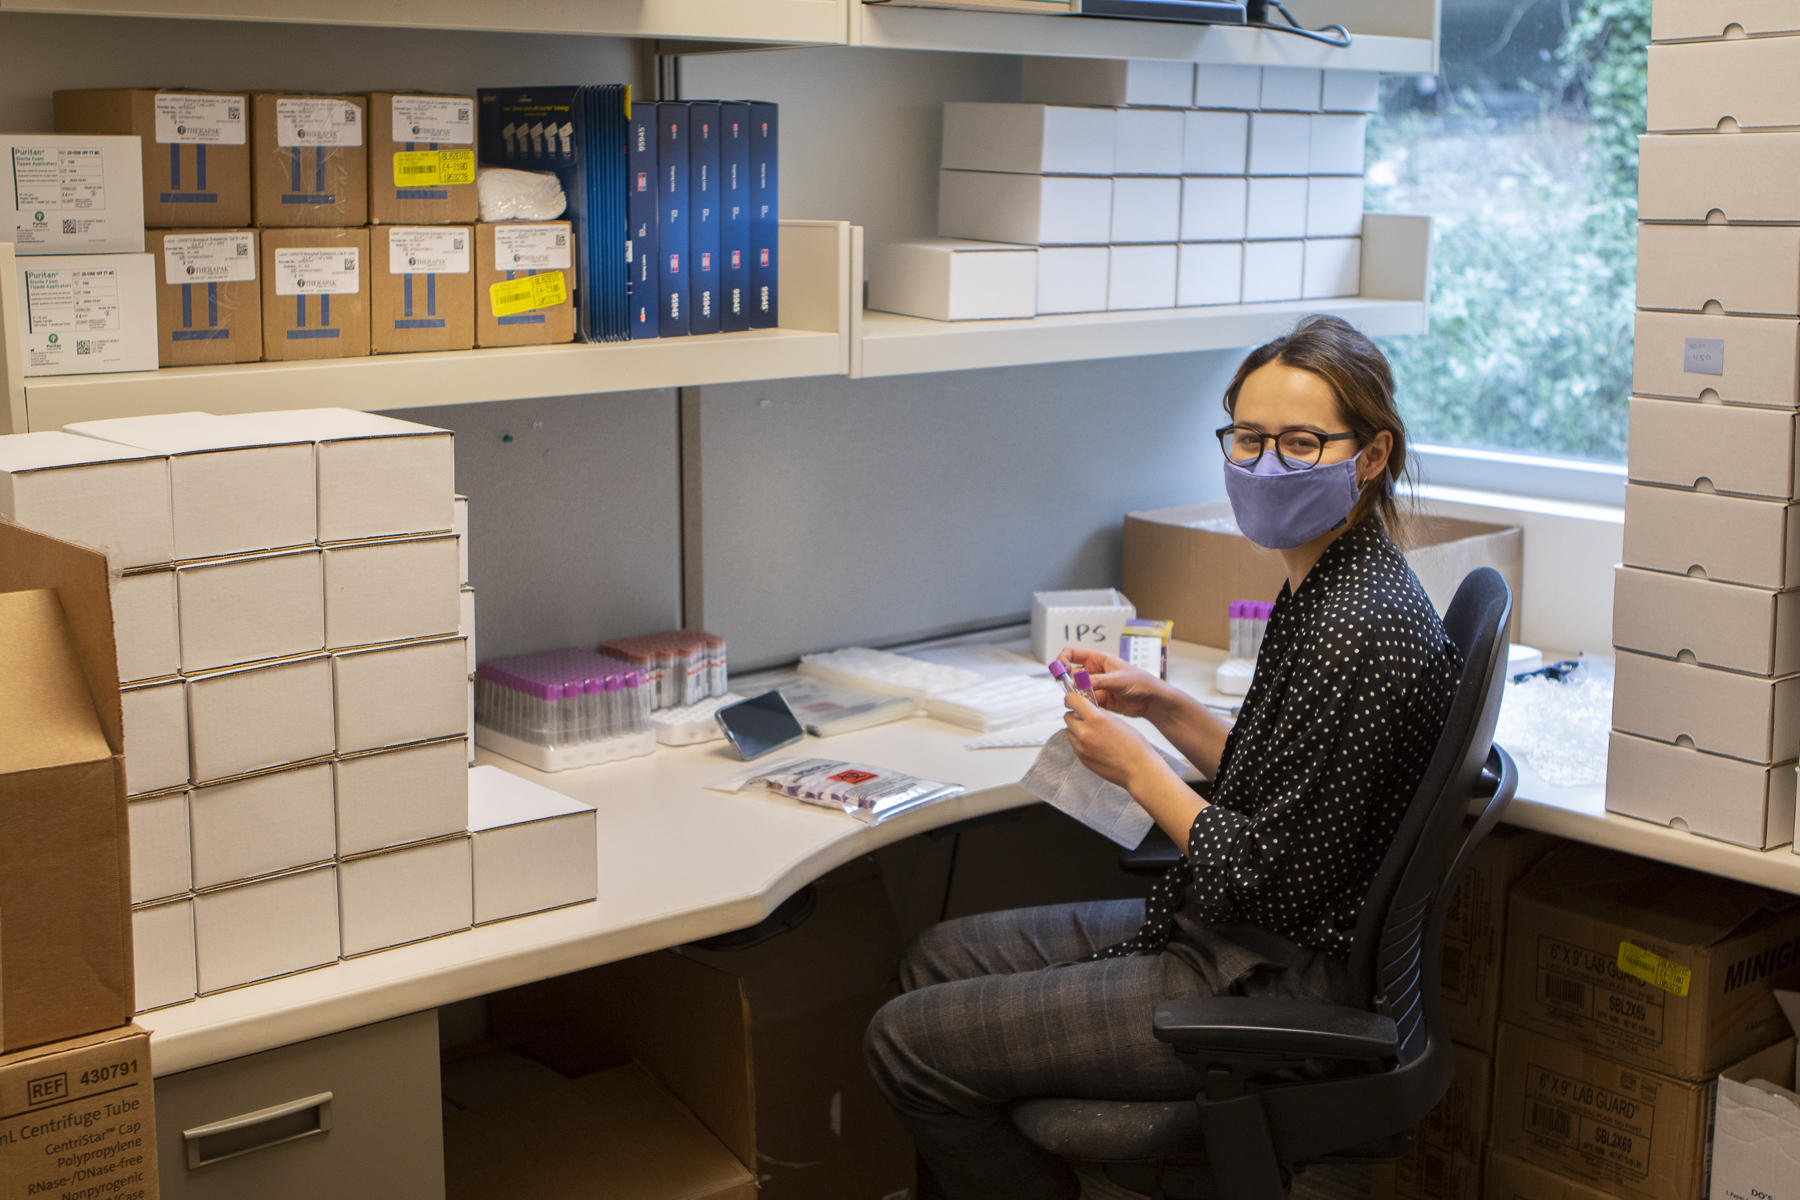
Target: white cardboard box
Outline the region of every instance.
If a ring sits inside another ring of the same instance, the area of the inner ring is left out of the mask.
[[[1778,589],[1800,586],[1800,505],[1628,482],[1625,490],[1623,560],[1626,565],[1758,588]]]
[[[1723,315],[1800,317],[1800,226],[1688,225],[1644,223],[1638,227],[1637,304],[1639,308],[1694,313],[1717,311]]]
[[[1252,175],[1308,175],[1310,169],[1312,116],[1307,114],[1258,112],[1250,115],[1248,173]]]
[[[469,561],[470,554],[469,547],[468,499],[460,495],[455,497],[454,508],[453,533],[458,538],[461,581],[465,586],[472,583]]]
[[[1048,664],[1068,648],[1097,650],[1116,655],[1119,636],[1126,622],[1136,616],[1135,607],[1116,588],[1037,592],[1033,593],[1031,627],[1031,654],[1037,661]]]
[[[1633,481],[1684,488],[1706,487],[1723,493],[1779,500],[1798,499],[1794,473],[1796,413],[1790,409],[1760,408],[1635,397],[1630,400],[1628,474]]]
[[[1098,244],[1106,242],[1110,234],[1113,180],[1109,177],[1051,176],[953,170],[940,171],[938,236],[1030,245],[1051,244]]]
[[[1358,296],[1360,289],[1360,238],[1306,239],[1302,299],[1326,299]]]
[[[324,543],[450,531],[454,524],[455,467],[451,431],[371,413],[336,408],[248,413],[240,419],[277,436],[315,443],[318,502],[318,540]]]
[[[1322,72],[1317,68],[1267,66],[1263,68],[1261,88],[1260,107],[1265,110],[1308,112],[1319,112],[1321,102]]]
[[[1038,251],[1038,284],[1036,313],[1043,314],[1105,311],[1106,306],[1110,259],[1110,251],[1106,245],[1041,247]]]
[[[162,899],[190,891],[193,887],[190,860],[188,796],[184,789],[133,800],[127,805],[132,904],[138,904]]]
[[[111,590],[115,642],[121,683],[129,683],[174,675],[180,670],[180,648],[176,601],[175,573],[168,569],[150,569],[112,577]]]
[[[1753,405],[1793,410],[1800,405],[1800,323],[1793,319],[1738,317],[1700,314],[1640,311],[1636,316],[1633,361],[1633,391],[1641,395],[1689,400],[1715,400],[1727,405]]]
[[[1307,216],[1308,179],[1304,176],[1281,176],[1277,177],[1253,177],[1248,180],[1246,240],[1267,240],[1301,238],[1305,235]]]
[[[316,538],[317,489],[311,443],[273,434],[235,418],[192,412],[80,422],[66,427],[68,432],[169,455],[175,558],[181,560],[239,554],[311,544]]]
[[[1624,651],[1617,652],[1613,718],[1614,729],[1649,739],[1760,764],[1784,762],[1800,757],[1800,676],[1771,679]]]
[[[1317,175],[1363,175],[1365,162],[1366,117],[1360,115],[1322,114],[1312,118],[1309,157],[1309,173]]]
[[[1183,177],[1180,240],[1184,242],[1215,241],[1241,241],[1245,237],[1247,204],[1248,180],[1241,177],[1196,177]]]
[[[1360,237],[1363,212],[1364,182],[1361,176],[1311,176],[1308,182],[1305,236],[1309,238],[1330,237]]]
[[[194,900],[190,897],[183,897],[172,901],[135,908],[132,913],[134,955],[135,1011],[141,1012],[191,1000],[196,996],[196,953],[194,929]]]
[[[195,932],[199,993],[206,994],[331,963],[339,957],[340,946],[335,865],[328,865],[198,894],[195,901]]]
[[[184,681],[178,680],[128,687],[121,690],[127,789],[128,795],[141,795],[183,786],[189,782],[189,730]]]
[[[468,805],[467,751],[465,741],[459,738],[340,758],[334,765],[337,814],[337,854],[347,857],[409,843],[426,841],[465,830]]]
[[[1615,731],[1610,735],[1607,765],[1606,811],[1641,819],[1759,851],[1791,843],[1795,834],[1796,764],[1761,765],[1641,738]]]
[[[1243,278],[1243,303],[1252,303],[1299,300],[1303,293],[1305,243],[1300,240],[1252,241],[1245,243]]]
[[[1115,114],[1111,109],[1004,103],[945,102],[943,113],[942,168],[959,170],[1035,174],[1106,176],[1113,173],[1116,131]]]
[[[148,254],[74,254],[17,258],[16,277],[19,298],[18,317],[24,378],[157,370],[159,356],[155,288],[155,258]]]
[[[12,242],[19,256],[118,254],[141,253],[145,250],[141,151],[138,137],[77,134],[6,134],[0,134],[0,233],[0,241]]]
[[[338,869],[339,903],[343,955],[349,957],[469,928],[473,917],[473,883],[471,841],[466,832],[440,841],[362,856],[341,862]]]
[[[57,431],[43,431],[0,436],[0,516],[30,529],[105,551],[111,568],[121,569],[165,563],[174,558],[167,457]]]
[[[1762,676],[1782,676],[1800,673],[1800,593],[1751,588],[1621,565],[1615,570],[1613,636],[1617,648]]]
[[[942,321],[1018,318],[1032,317],[1036,311],[1038,252],[1035,248],[965,240],[938,238],[885,244],[870,248],[867,308]]]
[[[1222,242],[1217,243],[1183,244],[1180,248],[1177,304],[1182,307],[1241,303],[1242,297],[1243,242]]]
[[[457,539],[450,535],[330,546],[324,550],[324,645],[333,650],[384,642],[439,636],[457,632],[461,612]]]
[[[1181,175],[1183,168],[1185,113],[1165,108],[1119,108],[1116,113],[1116,145],[1113,175]]]
[[[475,636],[475,593],[473,588],[465,586],[459,590],[459,617],[457,634],[464,639],[467,651],[466,658],[469,675],[473,676],[477,669],[478,663]]]
[[[1200,64],[1196,67],[1193,106],[1197,108],[1248,110],[1257,108],[1260,104],[1262,67],[1249,65]]]
[[[433,641],[333,654],[332,664],[336,698],[337,751],[342,754],[466,734],[466,650],[460,638],[450,637]]]
[[[1800,1057],[1795,1036],[1791,1036],[1722,1071],[1717,1082],[1711,1162],[1710,1200],[1791,1200],[1800,1174],[1800,1093],[1795,1093]],[[1790,1030],[1800,1031],[1800,993],[1778,989],[1774,993]]]
[[[333,684],[330,658],[322,655],[261,666],[231,669],[198,676],[187,681],[190,749],[194,782],[209,782],[328,755],[333,751]]]
[[[1021,99],[1029,103],[1109,107],[1139,105],[1185,108],[1193,102],[1194,67],[1193,63],[1158,60],[1132,60],[1026,57],[1022,60]]]
[[[1324,112],[1354,112],[1373,113],[1379,108],[1380,74],[1374,71],[1325,69],[1323,74],[1321,108]]]
[[[480,924],[595,899],[597,895],[597,847],[594,809],[490,765],[470,770],[468,827],[473,839],[474,922]]]
[[[1182,201],[1182,181],[1179,177],[1118,176],[1113,179],[1112,219],[1110,241],[1114,243],[1173,243],[1180,238]]]
[[[197,788],[190,795],[194,886],[203,889],[279,873],[332,860],[336,852],[332,763],[319,762]]]
[[[1206,110],[1193,110],[1183,114],[1182,157],[1181,174],[1188,175],[1242,176],[1246,173],[1248,159],[1249,113]]]
[[[1128,310],[1174,308],[1176,299],[1178,270],[1178,247],[1173,243],[1162,245],[1116,245],[1112,247],[1109,265],[1108,310]]]
[[[304,549],[183,564],[176,570],[183,670],[192,673],[258,661],[317,652],[325,647],[324,557],[318,549]]]

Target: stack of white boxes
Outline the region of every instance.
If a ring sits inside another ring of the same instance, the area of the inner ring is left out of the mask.
[[[1366,113],[1376,108],[1379,78],[1371,72],[1138,61],[1026,59],[1022,104],[945,104],[937,234],[964,242],[917,242],[875,251],[870,268],[870,306],[945,319],[1335,298],[1358,295]],[[945,258],[997,252],[1011,242],[1023,256],[1036,246],[1036,295],[1029,313],[958,312],[953,302],[928,312],[905,281],[928,252]]]
[[[1800,22],[1731,5],[1657,4],[1650,56],[1649,134],[1640,141],[1638,297],[1624,550],[1615,593],[1616,688],[1606,808],[1758,850],[1793,840],[1800,709],[1800,510],[1796,508],[1795,429],[1800,357],[1800,133],[1764,131],[1800,127]],[[1727,24],[1753,35],[1724,38]]]

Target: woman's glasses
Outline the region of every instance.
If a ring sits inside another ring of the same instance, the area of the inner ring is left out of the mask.
[[[1225,456],[1238,466],[1251,467],[1260,460],[1268,443],[1273,442],[1278,460],[1288,469],[1306,470],[1318,465],[1327,443],[1358,438],[1354,432],[1326,434],[1303,428],[1292,428],[1270,433],[1235,424],[1220,428],[1216,432]]]

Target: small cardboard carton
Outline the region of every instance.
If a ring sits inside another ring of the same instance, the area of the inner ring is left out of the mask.
[[[475,297],[477,347],[556,344],[572,341],[576,330],[573,259],[574,232],[568,221],[487,223],[476,225]]]
[[[196,783],[211,782],[329,755],[334,749],[333,682],[330,658],[320,655],[263,665],[225,669],[187,679],[192,780]]]
[[[335,865],[327,865],[199,893],[195,899],[195,930],[198,991],[202,995],[329,964],[341,956]]]
[[[1196,69],[1195,80],[1194,107],[1204,109],[1250,110],[1260,106],[1262,67],[1251,65],[1199,64]]]
[[[1310,113],[1318,111],[1321,103],[1322,71],[1316,68],[1270,66],[1263,69],[1259,102],[1262,109],[1281,110]]]
[[[1121,107],[1116,110],[1114,176],[1179,176],[1182,172],[1182,157],[1184,113],[1167,108]],[[1160,64],[1179,68],[1186,64]]]
[[[1800,133],[1765,133],[1754,138],[1647,135],[1640,137],[1638,216],[1645,221],[1699,223],[1779,223],[1800,220]]]
[[[331,659],[336,718],[336,749],[342,754],[466,734],[466,649],[459,637],[448,638],[332,654]]]
[[[170,562],[175,557],[167,456],[56,431],[41,431],[0,436],[0,517],[35,531],[104,551],[113,568],[123,569]]]
[[[189,731],[185,682],[181,678],[122,688],[119,696],[125,731],[125,781],[128,795],[137,796],[185,786],[189,781]]]
[[[176,568],[183,670],[189,673],[317,652],[325,648],[324,554],[316,548],[185,563]]]
[[[162,366],[254,362],[262,358],[261,286],[257,278],[257,233],[251,229],[216,231],[190,230],[148,231],[147,244],[157,263],[156,284],[159,360]]]
[[[1163,176],[1118,176],[1114,178],[1114,199],[1110,237],[1111,243],[1176,243],[1181,235],[1181,180],[1173,175]]]
[[[1490,1200],[1612,1200],[1609,1193],[1494,1150],[1490,1149],[1486,1156],[1484,1195]]]
[[[1021,98],[1031,104],[1107,107],[1128,106],[1150,106],[1184,109],[1193,104],[1194,65],[1186,62],[1146,60],[1113,60],[1025,57],[1022,63]]]
[[[473,842],[474,923],[482,924],[592,900],[597,896],[596,814],[594,808],[488,765],[468,771],[468,829]]]
[[[1800,1093],[1796,1093],[1796,1039],[1792,1036],[1720,1072],[1714,1118],[1711,1200],[1790,1200],[1800,1179]],[[1776,995],[1791,1030],[1800,1031],[1800,993],[1779,990]]]
[[[985,242],[938,238],[879,245],[871,249],[867,306],[872,309],[942,321],[1024,318],[1036,315],[1038,287],[1038,249]]]
[[[1791,410],[1633,397],[1630,403],[1629,477],[1636,482],[1780,501],[1796,499],[1795,456],[1795,413]]]
[[[1626,565],[1771,590],[1800,587],[1800,509],[1788,502],[1723,495],[1695,490],[1630,483],[1626,485],[1623,560]]]
[[[1182,179],[1182,204],[1179,235],[1181,242],[1238,242],[1244,239],[1246,228],[1248,181],[1241,177],[1188,176]]]
[[[1034,245],[1100,245],[1110,238],[1113,182],[1112,177],[1018,174],[988,171],[940,170],[939,205],[936,233],[940,237]]]
[[[1491,1055],[1497,1037],[1507,926],[1508,897],[1514,885],[1557,843],[1557,839],[1535,832],[1502,825],[1489,834],[1472,854],[1464,876],[1450,899],[1443,939],[1441,985],[1444,1007],[1453,1040]]]
[[[340,228],[362,226],[368,221],[367,160],[363,96],[272,93],[252,94],[251,170],[254,225],[265,228],[288,227]]]
[[[1585,845],[1566,844],[1547,855],[1513,891],[1502,1012],[1505,1021],[1673,1078],[1699,1080],[1782,1037],[1785,1031],[1773,989],[1800,983],[1800,909],[1782,908],[1774,894],[1727,880]]]
[[[1246,237],[1257,241],[1302,238],[1305,234],[1309,180],[1304,176],[1253,177],[1248,181]]]
[[[1632,1200],[1703,1200],[1712,1086],[1653,1072],[1509,1023],[1503,1023],[1495,1063],[1494,1117],[1491,1138],[1493,1148],[1616,1197]]]
[[[207,889],[330,861],[336,854],[332,765],[325,761],[194,788],[191,794],[191,832],[193,887]]]
[[[1700,314],[1791,317],[1800,316],[1800,227],[1786,226],[1642,224],[1639,228],[1637,294],[1638,308]]]
[[[469,828],[469,781],[464,738],[450,739],[341,757],[333,763],[337,812],[337,853],[342,856],[357,855],[463,832]]]
[[[1310,238],[1306,239],[1302,299],[1324,299],[1354,297],[1360,293],[1361,239],[1356,237]]]
[[[26,378],[156,370],[158,363],[156,321],[155,262],[149,254],[24,255],[15,259],[15,279],[21,303],[18,307],[18,334],[22,350],[21,372]]]
[[[1249,127],[1249,114],[1243,111],[1227,112],[1200,109],[1183,114],[1183,153],[1181,173],[1185,176],[1243,177],[1247,172]]]
[[[247,95],[159,89],[106,88],[57,91],[52,99],[56,131],[133,135],[141,142],[142,224],[149,229],[242,227],[251,224],[249,108]]]
[[[197,994],[196,954],[194,925],[194,898],[190,895],[181,895],[169,900],[138,906],[131,912],[135,966],[135,1009],[139,1013],[193,1000]]]
[[[324,628],[326,647],[335,650],[386,642],[418,639],[458,633],[460,617],[459,551],[454,536],[447,535],[332,545],[324,551]]]
[[[431,938],[470,928],[473,908],[473,882],[470,835],[460,831],[437,841],[343,859],[338,868],[339,908],[344,957],[349,957]]]
[[[942,169],[1039,175],[1111,176],[1115,171],[1117,113],[1112,109],[1026,104],[946,102],[943,107]],[[940,235],[957,236],[940,229]]]
[[[1243,244],[1239,242],[1208,242],[1179,246],[1177,305],[1181,307],[1239,303],[1242,297]]]
[[[1340,176],[1360,178],[1364,173],[1367,117],[1361,115],[1321,114],[1312,117],[1309,147],[1309,174],[1316,176]]]
[[[1305,176],[1310,174],[1312,115],[1298,113],[1258,112],[1250,115],[1249,132],[1248,173],[1253,176]]]
[[[1647,126],[1651,133],[1781,129],[1800,126],[1800,101],[1791,84],[1800,73],[1800,41],[1787,36],[1651,46],[1648,57],[1649,76]]]
[[[1615,731],[1610,735],[1607,768],[1606,811],[1643,820],[1757,850],[1771,849],[1793,841],[1796,794],[1795,762],[1772,764],[1753,763]]]
[[[97,1196],[157,1200],[159,1193],[154,1102],[148,1034],[135,1026],[128,1025],[0,1056],[0,1187],[0,1200],[23,1200],[31,1196]]]
[[[144,240],[137,139],[76,134],[0,134],[0,235],[0,241],[11,242],[19,256],[142,252]]]
[[[466,96],[380,92],[367,96],[369,126],[368,219],[371,224],[470,224],[479,219],[476,171],[474,99]]]
[[[175,675],[181,667],[174,570],[166,568],[146,568],[112,577],[112,597],[121,683],[133,683]]]
[[[1178,291],[1179,249],[1175,243],[1159,245],[1116,245],[1109,248],[1108,310],[1135,310],[1174,308]]]
[[[1455,1073],[1444,1097],[1414,1131],[1412,1144],[1396,1163],[1376,1165],[1371,1172],[1372,1200],[1480,1200],[1482,1160],[1489,1133],[1493,1073],[1491,1056],[1460,1045],[1454,1047]]]
[[[1037,290],[1035,308],[1037,314],[1102,311],[1106,308],[1110,261],[1110,248],[1103,245],[1075,247],[1040,247],[1037,251]]]
[[[1304,240],[1296,239],[1245,242],[1244,250],[1243,302],[1247,304],[1299,300],[1304,289]]]
[[[1641,395],[1682,400],[1717,401],[1729,406],[1752,405],[1792,410],[1800,405],[1800,323],[1790,319],[1741,318],[1717,315],[1639,311],[1636,316],[1633,362],[1633,391]]]
[[[1800,594],[1732,585],[1661,572],[1622,566],[1615,571],[1613,629],[1615,648],[1768,677],[1800,674]]]
[[[1379,109],[1380,76],[1378,72],[1353,70],[1325,69],[1323,73],[1321,101],[1321,110],[1325,112],[1351,112],[1372,113]]]
[[[260,230],[264,359],[274,361],[367,356],[370,352],[370,240],[367,228],[295,229],[266,229]]]
[[[1736,0],[1722,5],[1711,0],[1660,0],[1652,9],[1651,38],[1656,43],[1723,39],[1735,36],[1755,36],[1800,32],[1800,15],[1779,0]]]
[[[1313,175],[1308,180],[1306,235],[1309,239],[1360,236],[1363,218],[1362,178],[1355,176],[1327,176]]]
[[[471,226],[372,226],[369,230],[371,241],[371,350],[373,354],[468,349],[475,345],[474,294],[474,232]]]
[[[128,807],[131,874],[131,899],[134,905],[165,899],[193,890],[187,794],[184,788],[132,800]]]
[[[1800,676],[1767,678],[1620,650],[1615,657],[1614,729],[1639,737],[1759,764],[1785,763],[1800,757]]]

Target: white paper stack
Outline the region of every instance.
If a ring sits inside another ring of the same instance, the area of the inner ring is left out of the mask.
[[[848,648],[835,651],[803,656],[798,669],[800,674],[846,687],[907,697],[922,704],[926,698],[982,682],[982,676],[975,672],[926,662],[895,653],[865,648]]]
[[[1063,708],[1063,689],[1048,678],[1015,676],[994,679],[927,699],[924,704],[928,716],[980,732],[992,732],[1047,719]]]

